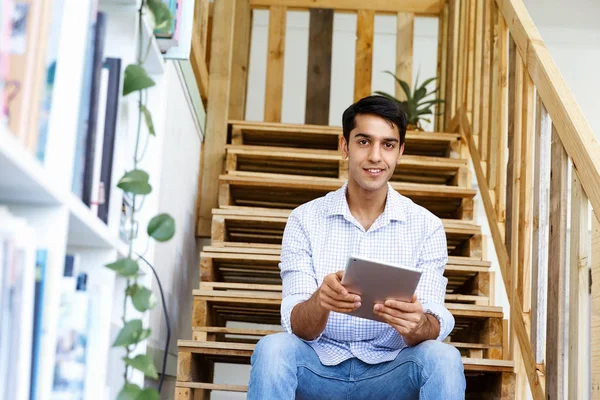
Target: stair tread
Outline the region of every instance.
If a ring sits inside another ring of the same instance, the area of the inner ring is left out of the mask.
[[[202,389],[206,389],[214,391],[239,392],[247,392],[249,386],[245,385],[219,384],[211,383],[193,382],[189,382],[177,381],[175,386],[181,388]]]

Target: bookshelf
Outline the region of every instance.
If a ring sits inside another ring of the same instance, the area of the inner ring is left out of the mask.
[[[122,325],[121,314],[123,309],[125,281],[103,266],[129,254],[129,244],[122,239],[122,193],[116,186],[119,179],[132,165],[138,116],[136,93],[122,98],[123,73],[127,65],[135,62],[139,43],[137,10],[140,0],[54,0],[64,6],[59,43],[54,43],[57,61],[44,160],[40,161],[27,141],[11,130],[5,116],[0,111],[0,207],[6,207],[12,216],[24,220],[33,231],[32,248],[47,250],[40,342],[39,368],[36,381],[37,399],[47,400],[52,392],[58,330],[57,325],[61,303],[61,284],[66,255],[76,255],[80,272],[87,273],[90,306],[89,312],[94,315],[88,328],[84,400],[115,398],[122,385],[124,368],[120,350],[112,349],[111,344]],[[106,200],[108,204],[106,224],[72,189],[73,178],[80,172],[76,169],[77,139],[81,127],[82,93],[86,93],[84,69],[88,55],[91,18],[89,10],[94,8],[106,15],[103,58],[120,58],[120,82],[116,116],[110,194]],[[142,39],[147,56],[143,65],[156,85],[148,90],[148,108],[152,114],[157,136],[149,138],[144,124],[141,135],[146,157],[137,166],[150,174],[153,191],[145,200],[142,212],[137,214],[138,234],[133,250],[153,262],[154,246],[144,230],[148,222],[158,211],[163,143],[168,139],[168,128],[165,124],[166,100],[168,81],[168,57],[162,54],[157,40],[154,36],[150,13],[146,11],[142,23]],[[182,27],[181,38],[177,46],[169,50],[183,58],[189,53],[192,15]],[[204,112],[195,83],[189,75],[186,80],[187,96],[194,106],[193,112],[204,119]],[[156,292],[156,284],[148,268],[140,262],[142,277],[138,282]],[[142,317],[129,303],[127,309],[128,319],[142,318],[144,326],[148,326],[148,312]],[[130,369],[130,381],[144,387],[144,377],[141,372]],[[193,12],[194,0],[183,0],[183,13]],[[146,353],[146,343],[138,345],[133,355]],[[3,49],[3,36],[0,28],[0,49]]]

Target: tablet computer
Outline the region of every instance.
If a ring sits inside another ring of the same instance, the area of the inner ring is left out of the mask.
[[[384,320],[372,311],[375,303],[382,303],[388,299],[396,299],[404,301],[411,301],[421,277],[421,272],[413,268],[369,259],[363,257],[353,256],[348,259],[341,283],[350,293],[361,295],[361,307],[349,314],[355,316],[382,322]]]

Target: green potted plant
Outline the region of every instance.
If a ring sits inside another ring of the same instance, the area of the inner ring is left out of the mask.
[[[419,77],[415,80],[414,90],[412,94],[408,83],[400,79],[389,71],[383,71],[393,77],[402,89],[406,96],[406,100],[400,100],[385,92],[377,91],[375,93],[400,103],[407,115],[408,119],[408,125],[407,130],[422,130],[421,121],[432,122],[427,116],[434,114],[432,107],[437,104],[442,104],[444,100],[437,98],[427,98],[437,92],[437,88],[431,92],[427,92],[427,85],[437,79],[437,77],[433,77],[426,80],[420,85],[418,84]]]

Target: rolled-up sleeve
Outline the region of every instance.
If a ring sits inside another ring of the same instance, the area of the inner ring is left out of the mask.
[[[282,286],[281,323],[283,327],[288,333],[292,334],[291,319],[291,314],[294,307],[298,304],[310,298],[317,288],[317,281],[313,265],[311,248],[309,238],[298,217],[293,212],[288,219],[284,232],[282,243],[281,258],[279,265],[282,281]]]
[[[416,292],[418,300],[422,303],[424,312],[431,314],[436,317],[440,324],[440,331],[437,340],[443,340],[450,334],[454,327],[455,321],[453,316],[444,305],[447,280],[443,275],[444,269],[448,259],[446,236],[441,220],[435,219],[428,230],[422,245],[417,266],[418,269],[422,271],[422,275]]]

